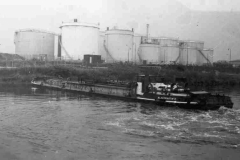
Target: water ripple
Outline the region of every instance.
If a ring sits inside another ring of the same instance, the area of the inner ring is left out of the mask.
[[[176,108],[167,107],[150,104],[130,102],[123,101],[69,93],[58,91],[44,90],[23,86],[16,86],[11,88],[0,88],[0,130],[1,134],[0,139],[1,144],[8,144],[12,142],[11,148],[14,148],[16,144],[23,147],[16,148],[20,153],[20,149],[27,148],[24,153],[36,155],[58,154],[62,156],[62,159],[72,159],[65,155],[70,154],[83,159],[81,155],[87,153],[92,156],[90,159],[96,159],[99,157],[93,157],[100,149],[102,154],[111,151],[113,155],[118,155],[120,150],[122,155],[133,153],[138,154],[146,150],[151,150],[147,147],[152,146],[151,153],[159,150],[152,141],[159,141],[169,144],[184,144],[211,145],[224,148],[229,148],[240,149],[240,110],[237,106],[233,109],[226,109],[222,108],[216,111],[192,111]],[[237,98],[240,99],[240,94],[233,99],[239,105]],[[51,156],[44,159],[54,159]],[[111,159],[107,157],[100,157],[103,159]],[[125,150],[125,146],[131,146]]]

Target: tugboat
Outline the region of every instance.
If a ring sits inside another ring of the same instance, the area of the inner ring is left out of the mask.
[[[181,108],[189,109],[212,110],[216,110],[223,106],[227,108],[232,108],[233,106],[233,102],[232,102],[230,97],[229,96],[221,95],[218,94],[214,95],[209,92],[205,91],[190,91],[189,87],[188,89],[187,87],[187,83],[185,83],[184,87],[178,84],[177,82],[169,84],[165,83],[164,82],[163,78],[156,76],[147,76],[143,75],[137,77],[137,89],[136,96],[137,94],[137,99],[149,100],[154,101],[160,104],[161,105],[172,105],[177,106]]]
[[[205,91],[191,91],[187,87],[187,83],[185,83],[184,87],[177,83],[165,83],[164,79],[160,76],[148,75],[138,75],[135,82],[131,82],[127,84],[113,83],[95,83],[91,81],[85,81],[81,79],[81,81],[72,81],[60,79],[48,78],[37,78],[33,79],[31,83],[36,86],[69,91],[73,91],[85,93],[96,94],[111,97],[119,98],[129,100],[137,101],[152,102],[158,104],[162,106],[177,106],[181,108],[189,109],[206,110],[216,110],[223,106],[229,108],[233,108],[233,103],[229,96],[221,95],[218,94],[214,95],[209,92]]]

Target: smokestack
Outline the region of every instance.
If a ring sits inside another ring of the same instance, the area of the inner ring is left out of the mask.
[[[148,40],[149,34],[149,24],[147,24],[147,30],[146,35]]]
[[[134,28],[132,28],[132,32],[134,32]]]
[[[109,27],[107,27],[107,30],[109,30]]]

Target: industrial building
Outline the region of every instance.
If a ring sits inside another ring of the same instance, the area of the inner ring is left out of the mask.
[[[85,54],[91,54],[98,55],[99,49],[99,24],[94,24],[78,22],[79,21],[75,18],[73,22],[62,23],[61,27],[60,25],[61,31],[61,35],[62,39],[61,44],[61,53],[62,53],[61,57],[66,60],[83,60]]]
[[[59,34],[52,32],[36,29],[23,29],[15,32],[14,37],[15,50],[15,54],[17,54],[25,58],[26,59],[33,59],[50,60],[54,60],[54,56],[55,57],[60,54],[59,47]]]
[[[84,55],[84,63],[89,65],[90,64],[98,64],[102,63],[101,56],[102,55]]]

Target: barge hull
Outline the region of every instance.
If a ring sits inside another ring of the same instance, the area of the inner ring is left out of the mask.
[[[65,81],[57,79],[49,79],[47,80],[41,80],[37,81],[33,80],[32,85],[39,87],[49,88],[51,89],[64,91],[81,93],[91,95],[98,95],[109,98],[110,97],[123,100],[139,102],[144,102],[157,104],[160,106],[173,106],[186,109],[197,110],[216,110],[220,108],[222,104],[218,103],[200,103],[195,99],[193,99],[188,96],[180,96],[176,94],[175,96],[170,94],[160,94],[146,93],[142,95],[138,95],[136,91],[137,90],[136,86],[120,86],[105,84],[98,84],[79,82]]]

